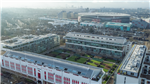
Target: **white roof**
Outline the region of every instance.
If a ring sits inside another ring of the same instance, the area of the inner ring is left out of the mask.
[[[91,40],[95,40],[108,42],[121,44],[125,44],[127,42],[126,38],[122,37],[106,36],[102,35],[91,34],[85,33],[72,32],[70,32],[66,34],[66,37],[72,37],[86,39]]]
[[[79,16],[131,16],[128,14],[119,13],[109,12],[96,12],[94,13],[78,13]]]
[[[11,46],[11,47],[23,44],[31,42],[37,40],[42,39],[48,37],[54,36],[57,34],[47,34],[45,35],[38,35],[40,36],[32,35],[25,35],[20,37],[16,37],[2,41],[2,43],[6,44],[4,45],[7,46]],[[15,41],[13,42],[9,43],[11,42],[9,41]],[[26,39],[27,38],[29,39]]]
[[[142,60],[144,56],[144,53],[146,49],[144,46],[145,45],[137,45],[133,48],[132,49],[129,53],[127,57],[125,59],[120,69],[123,70],[132,72],[137,73],[138,73],[141,65]]]

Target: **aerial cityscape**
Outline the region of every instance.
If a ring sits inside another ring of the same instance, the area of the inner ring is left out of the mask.
[[[34,0],[28,1],[13,1],[8,0],[2,1],[1,14],[1,61],[1,76],[0,80],[1,84],[150,84],[150,9],[148,0],[142,1],[122,1],[117,0],[113,2],[109,0],[96,0],[78,1],[69,0],[57,1],[49,1],[49,2],[45,0],[41,2],[39,1],[35,2]]]

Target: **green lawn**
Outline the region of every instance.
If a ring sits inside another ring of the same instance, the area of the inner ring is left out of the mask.
[[[91,60],[91,61],[87,63],[90,65],[98,67],[97,66],[95,63],[96,63],[100,64],[101,62],[95,60]]]
[[[86,62],[87,58],[79,58],[81,59],[77,60],[77,62],[82,63]]]
[[[92,63],[99,63],[100,65],[101,62],[94,60],[90,60],[94,62]]]
[[[58,55],[57,57],[56,55],[56,58],[60,58],[62,57]]]
[[[71,61],[75,61],[75,58],[77,58],[77,56],[72,56],[67,59],[67,60]]]
[[[54,51],[50,53],[57,55],[60,53]]]
[[[86,54],[85,57],[91,57],[91,56]]]
[[[102,68],[106,67],[104,65],[100,65],[101,69]]]
[[[104,64],[108,64],[111,68],[113,65],[112,63],[104,62]]]
[[[93,63],[88,62],[88,64],[92,66],[96,66],[97,68],[97,65]]]
[[[108,69],[103,68],[104,71],[107,72],[108,72]]]

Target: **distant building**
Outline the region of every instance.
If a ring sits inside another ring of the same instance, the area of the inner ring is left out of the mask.
[[[125,38],[121,37],[106,36],[93,34],[84,33],[71,32],[67,33],[64,39],[66,39],[66,48],[82,52],[84,52],[97,55],[98,56],[106,57],[119,60],[122,60],[125,55],[127,54],[130,49],[132,45],[132,42],[128,42]]]
[[[25,35],[21,37],[16,37],[2,41],[3,45],[4,43],[4,48],[6,48],[19,51],[28,51],[38,53],[40,53],[44,51],[52,48],[59,45],[60,41],[60,39],[59,35],[53,34],[48,34],[46,35],[42,35],[38,36],[34,35]]]
[[[150,73],[148,71],[150,67],[146,64],[149,62],[149,58],[148,57],[148,61],[146,57],[147,62],[145,61],[144,60],[144,59],[146,55],[146,50],[147,50],[146,46],[142,45],[134,45],[127,55],[126,56],[118,68],[115,78],[116,80],[114,84],[149,84],[150,77],[149,75]],[[142,64],[145,63],[145,65]],[[142,71],[142,75],[141,73]]]
[[[130,31],[131,25],[133,24],[127,23],[119,23],[111,22],[107,22],[105,25],[105,27],[109,28],[113,28],[118,29],[116,28],[126,31]]]
[[[58,13],[58,18],[62,18],[63,19],[67,18],[67,14],[66,11],[60,11],[62,12]]]
[[[65,60],[47,56],[39,54],[28,52],[24,52],[8,50],[6,51],[0,51],[4,54],[1,55],[1,66],[2,70],[4,70],[10,73],[11,72],[25,77],[35,81],[37,82],[37,84],[75,84],[102,84],[102,80],[105,73],[102,68],[92,66],[79,63],[77,63]]]
[[[142,28],[149,28],[150,27],[150,23],[147,21],[140,19],[134,19],[136,20],[132,20],[132,23],[133,27]]]
[[[81,22],[88,21],[92,22],[90,21],[100,22],[112,22],[125,23],[129,23],[130,19],[130,15],[129,14],[117,13],[111,13],[105,12],[107,13],[103,12],[99,13],[101,12],[96,12],[94,13],[78,13],[78,19],[79,17]]]

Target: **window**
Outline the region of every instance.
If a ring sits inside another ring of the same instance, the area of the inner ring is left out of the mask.
[[[147,81],[147,84],[150,84],[150,81]]]
[[[19,71],[20,71],[20,64],[16,64],[16,70]]]
[[[96,38],[99,39],[99,37]]]
[[[41,79],[41,75],[42,74],[38,73],[38,78]]]
[[[28,67],[28,73],[29,75],[33,75],[33,72],[31,67]]]
[[[131,73],[131,75],[134,75],[134,73]]]
[[[124,84],[126,84],[126,76],[124,79]]]
[[[15,69],[14,63],[12,62],[10,62],[11,69]]]
[[[46,79],[46,70],[44,73],[45,81]]]
[[[36,76],[36,69],[34,67],[34,76]]]
[[[4,61],[2,59],[2,64],[4,67]]]
[[[48,73],[48,80],[53,82],[54,80],[54,75],[52,73]]]
[[[9,68],[9,61],[6,61],[5,59],[5,66]]]
[[[88,84],[84,82],[83,82],[80,84]]]
[[[108,39],[111,40],[113,39]]]
[[[70,84],[70,78],[64,77],[64,84]]]
[[[72,84],[79,84],[79,81],[75,80],[72,80]]]
[[[57,75],[55,75],[55,79],[56,83],[61,83],[62,81],[62,80],[61,76]]]
[[[25,73],[26,73],[26,66],[22,65],[22,72]]]

